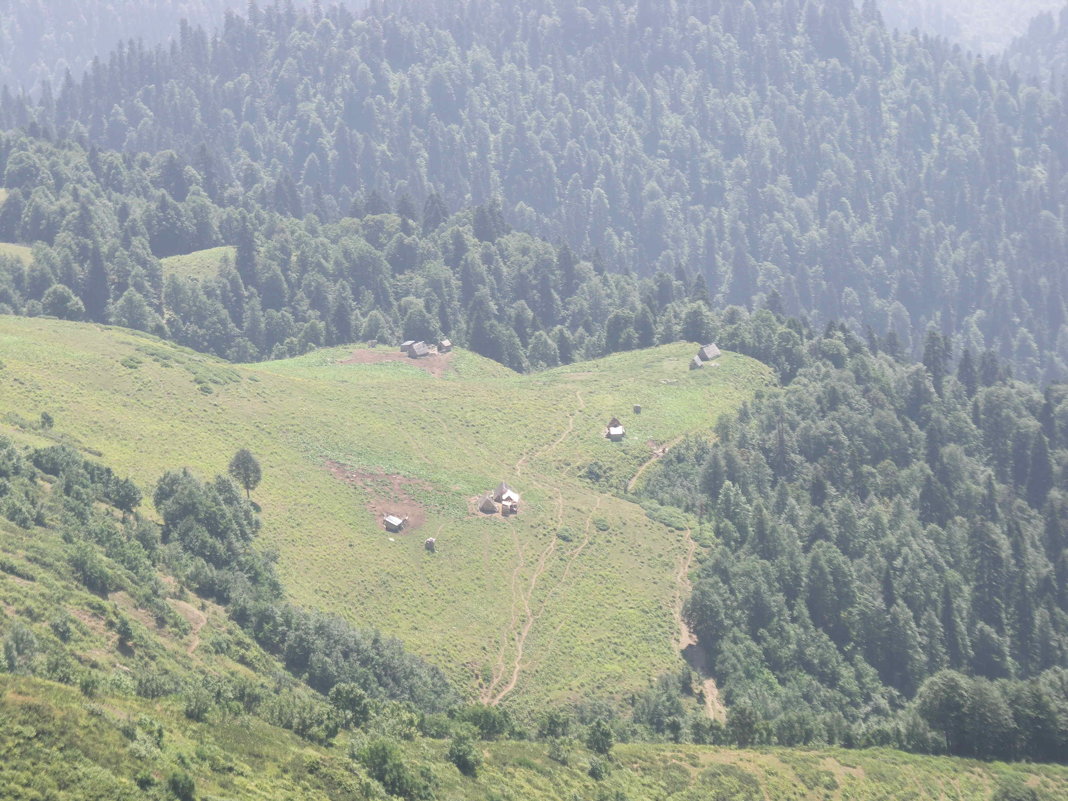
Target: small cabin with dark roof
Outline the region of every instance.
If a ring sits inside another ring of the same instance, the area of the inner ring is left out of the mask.
[[[485,495],[481,500],[478,506],[479,511],[485,514],[496,514],[498,510],[497,504],[494,501],[490,495]]]
[[[695,355],[692,359],[689,364],[689,370],[699,369],[703,367],[704,363],[699,356]]]
[[[430,353],[429,348],[424,341],[419,341],[411,344],[411,346],[407,349],[407,353],[410,358],[420,358],[428,356]]]
[[[438,345],[438,353],[446,353],[451,352],[453,346],[450,339],[442,339]]]
[[[383,517],[383,523],[386,530],[392,533],[398,533],[407,525],[407,517],[403,518],[390,514],[385,514]]]
[[[415,346],[415,340],[408,340],[401,343],[400,347],[400,351],[407,353],[414,344]]]
[[[708,344],[699,349],[698,356],[702,361],[710,361],[719,357],[721,353],[718,347],[714,344]]]
[[[625,429],[621,422],[617,417],[613,417],[608,424],[606,437],[613,441],[619,441],[623,439],[625,435]]]

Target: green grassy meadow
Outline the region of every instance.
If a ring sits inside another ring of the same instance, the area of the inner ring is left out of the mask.
[[[523,377],[471,353],[457,352],[440,378],[407,363],[341,364],[354,348],[325,350],[287,361],[236,366],[125,329],[0,316],[0,434],[39,444],[40,434],[28,424],[46,410],[55,418],[55,431],[119,472],[133,475],[148,494],[164,469],[188,465],[205,477],[223,471],[236,448],[249,447],[262,461],[264,480],[252,497],[263,508],[262,546],[277,550],[282,578],[293,600],[380,627],[440,666],[473,697],[530,711],[542,703],[582,697],[621,696],[681,664],[675,645],[678,574],[687,553],[686,534],[651,521],[641,508],[617,496],[658,444],[705,429],[773,379],[770,370],[754,360],[727,352],[716,367],[687,371],[692,344],[669,345]],[[504,479],[523,495],[520,515],[510,519],[473,514],[470,502]],[[419,529],[387,536],[375,512],[405,503],[426,517]],[[601,435],[610,416],[618,415],[629,432],[624,443],[611,443]],[[426,553],[423,541],[436,536],[438,553]]]
[[[231,246],[221,246],[213,248],[197,251],[188,254],[173,256],[161,259],[161,263],[165,275],[173,274],[188,278],[203,280],[215,277],[224,258],[229,258],[232,264],[237,250]]]

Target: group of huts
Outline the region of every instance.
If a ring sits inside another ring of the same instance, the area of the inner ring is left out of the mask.
[[[720,357],[721,353],[720,349],[714,344],[709,344],[699,348],[697,353],[690,362],[689,368],[692,370],[702,368],[706,362],[710,362]]]
[[[479,512],[489,515],[500,513],[506,516],[518,513],[520,497],[515,491],[502,481],[497,488],[481,497],[477,507]]]
[[[435,353],[442,354],[450,352],[453,346],[449,339],[442,339],[434,346],[429,345],[424,341],[409,340],[401,343],[400,350],[411,358],[416,359],[426,357]]]

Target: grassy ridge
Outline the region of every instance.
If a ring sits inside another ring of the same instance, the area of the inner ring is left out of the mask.
[[[441,378],[406,363],[339,365],[352,349],[324,351],[281,362],[235,367],[131,331],[34,319],[0,318],[0,405],[29,420],[48,410],[62,430],[120,473],[132,473],[147,490],[166,468],[186,464],[206,475],[222,471],[235,448],[249,447],[260,457],[265,477],[254,497],[264,508],[264,545],[278,550],[284,583],[296,601],[376,624],[446,669],[459,684],[488,701],[507,698],[528,709],[550,698],[624,694],[677,665],[672,611],[679,592],[675,575],[687,549],[684,534],[652,522],[639,507],[597,490],[579,477],[593,472],[614,492],[650,457],[651,445],[709,426],[771,379],[769,370],[751,359],[726,353],[718,367],[690,372],[685,368],[693,346],[678,345],[630,353],[524,378],[470,353],[458,352]],[[389,505],[395,490],[387,475],[404,476],[403,490],[422,508],[427,520],[420,530],[389,539],[369,507]],[[469,501],[504,479],[523,494],[523,510],[513,521],[471,515]],[[611,444],[601,434],[614,413],[629,427],[625,443]],[[328,462],[360,470],[364,478],[352,484],[333,475]],[[0,430],[17,439],[29,436],[11,416]],[[437,536],[438,554],[424,552],[424,537]]]
[[[329,749],[311,745],[251,717],[223,718],[204,725],[187,721],[173,703],[117,698],[101,702],[86,701],[75,690],[38,680],[0,675],[0,787],[12,797],[35,798],[52,797],[130,799],[146,797],[132,779],[163,785],[178,766],[196,781],[196,798],[271,799],[385,798],[359,765],[349,760],[344,741]],[[446,742],[418,739],[403,746],[406,762],[430,775],[438,801],[520,798],[532,801],[563,801],[576,798],[607,798],[634,801],[696,801],[706,799],[801,801],[987,801],[1000,782],[1011,776],[1035,788],[1045,800],[1068,795],[1068,768],[1061,766],[1010,765],[918,756],[883,750],[862,751],[765,749],[754,751],[648,744],[616,745],[609,776],[597,782],[586,773],[591,754],[578,746],[566,766],[549,758],[544,743],[482,743],[485,762],[477,778],[464,778],[444,758]],[[158,743],[148,734],[157,725],[163,733]]]
[[[188,278],[203,280],[215,277],[222,262],[227,257],[232,264],[235,258],[236,250],[233,246],[221,246],[187,254],[168,257],[161,259],[161,264],[165,275],[173,274]]]

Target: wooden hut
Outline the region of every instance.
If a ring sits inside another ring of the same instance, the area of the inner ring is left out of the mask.
[[[406,352],[409,357],[414,359],[428,356],[430,353],[429,348],[424,341],[412,342]]]
[[[392,514],[385,514],[383,517],[383,523],[386,530],[392,533],[398,533],[403,530],[407,523],[407,517],[401,518]]]
[[[699,369],[703,367],[704,363],[699,356],[695,355],[692,359],[689,364],[689,370]]]
[[[719,357],[721,353],[718,347],[714,344],[708,344],[699,349],[698,356],[703,362],[707,361],[711,361]]]
[[[479,511],[485,514],[496,514],[498,511],[498,506],[490,495],[486,495],[481,500],[478,506]]]
[[[400,348],[399,348],[401,352],[408,353],[411,347],[415,344],[415,340],[408,340],[401,343]]]
[[[450,339],[442,339],[438,345],[438,353],[446,353],[451,352],[453,346]]]

